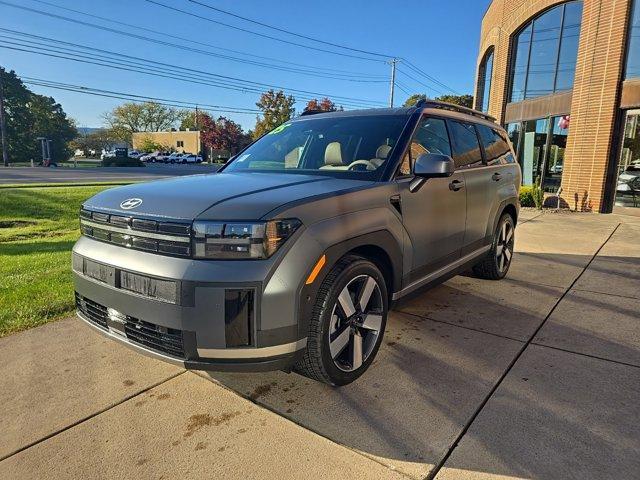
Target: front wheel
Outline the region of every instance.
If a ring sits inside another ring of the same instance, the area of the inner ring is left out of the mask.
[[[365,372],[373,361],[381,343],[386,323],[388,308],[388,296],[385,280],[379,269],[370,261],[360,256],[348,255],[338,262],[324,280],[317,295],[310,322],[307,346],[303,357],[295,366],[296,371],[310,378],[335,386],[345,385],[352,382]]]
[[[493,280],[498,280],[505,277],[509,269],[513,255],[515,234],[515,226],[513,218],[509,214],[505,213],[501,217],[495,232],[491,248],[485,258],[473,267],[473,271],[478,277]]]

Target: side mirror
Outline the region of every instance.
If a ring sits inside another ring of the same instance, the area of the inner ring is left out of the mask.
[[[432,153],[423,153],[417,157],[414,167],[414,175],[423,179],[449,177],[455,172],[455,164],[451,157],[447,155]]]

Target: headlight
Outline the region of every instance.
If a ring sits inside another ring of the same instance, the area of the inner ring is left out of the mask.
[[[195,221],[193,225],[194,239],[194,257],[210,259],[265,259],[274,254],[280,247],[297,229],[302,223],[296,219],[284,219],[264,222],[241,222],[226,223],[203,221]]]

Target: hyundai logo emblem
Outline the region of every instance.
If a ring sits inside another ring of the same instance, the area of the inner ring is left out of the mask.
[[[123,209],[127,210],[135,208],[139,206],[143,203],[142,199],[138,198],[129,198],[120,203],[120,207]]]

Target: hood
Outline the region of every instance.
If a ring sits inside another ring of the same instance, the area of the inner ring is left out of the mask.
[[[323,195],[370,184],[370,181],[348,180],[322,176],[274,173],[256,173],[235,172],[203,175],[196,175],[135,184],[109,189],[99,193],[85,202],[84,208],[123,215],[140,216],[161,219],[192,220],[196,218],[223,220],[255,220],[260,219],[276,208],[286,203],[295,202],[318,195]],[[123,203],[134,198],[135,202]]]

